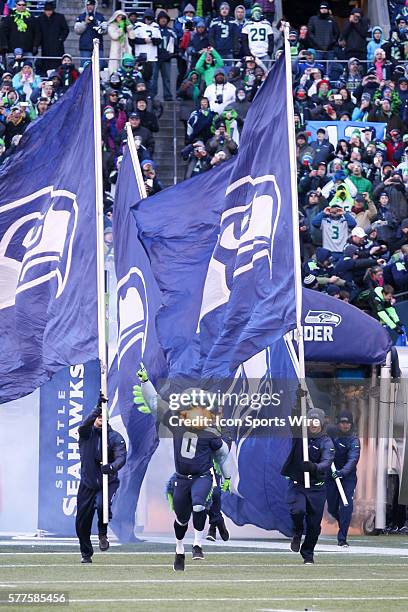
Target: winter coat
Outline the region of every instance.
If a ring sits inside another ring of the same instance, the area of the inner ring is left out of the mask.
[[[100,409],[96,408],[83,422],[78,428],[79,440],[79,451],[81,459],[81,483],[90,489],[99,490],[102,488],[102,473],[101,468],[102,456],[101,429],[94,428],[94,422],[96,418],[100,413]],[[117,473],[124,465],[126,461],[126,445],[122,436],[108,425],[108,462],[112,467],[112,473],[108,475],[109,483],[119,483]]]
[[[310,483],[311,487],[315,486],[325,480],[333,462],[335,453],[332,440],[325,433],[308,438],[309,460],[316,465],[316,472],[310,475]],[[304,484],[303,455],[302,446],[303,442],[301,437],[293,437],[291,449],[287,458],[281,470],[281,474],[300,484]]]
[[[224,66],[224,62],[222,58],[218,52],[212,48],[211,53],[214,59],[214,64],[212,65],[206,63],[206,53],[204,52],[200,57],[196,64],[195,69],[201,76],[204,80],[206,86],[207,86],[214,82],[214,78],[216,70]]]
[[[389,210],[399,222],[408,217],[408,208],[406,191],[402,182],[399,181],[394,184],[388,184],[386,185],[382,182],[376,187],[373,193],[373,199],[375,200],[381,192],[386,192],[389,198]]]
[[[337,428],[329,428],[328,432],[334,444],[335,452],[334,462],[336,466],[336,471],[340,478],[356,478],[356,469],[360,456],[360,441],[353,431],[345,433],[340,432]]]
[[[324,16],[319,14],[311,17],[308,24],[308,35],[314,49],[326,51],[334,48],[339,36],[339,30],[336,22],[330,15]]]
[[[39,47],[41,45],[42,56],[55,56],[59,58],[64,54],[64,42],[68,36],[69,32],[69,28],[64,15],[59,13],[54,12],[49,18],[44,14],[40,15],[37,20],[39,29],[40,37]]]
[[[368,30],[368,24],[367,19],[363,17],[358,23],[354,23],[347,21],[342,32],[341,38],[347,43],[345,49],[348,57],[354,56],[360,59],[365,57],[366,53]]]
[[[239,30],[232,17],[228,17],[224,18],[220,16],[212,20],[210,25],[209,32],[210,43],[212,47],[216,49],[221,55],[225,54],[232,53],[233,57],[237,57],[239,52]]]
[[[131,53],[131,48],[129,43],[129,39],[136,39],[136,34],[132,24],[127,21],[127,17],[124,11],[119,10],[114,12],[108,22],[107,32],[111,42],[108,68],[110,75],[119,68],[120,62],[124,53]],[[121,15],[124,17],[127,23],[124,31],[121,29],[116,21],[116,18]]]
[[[12,53],[15,48],[22,48],[24,52],[32,52],[37,49],[40,43],[40,33],[37,19],[30,14],[24,21],[27,27],[25,31],[19,31],[15,19],[15,11],[12,11],[10,15],[2,19],[0,23],[0,47],[7,52]]]
[[[377,26],[372,29],[372,39],[367,45],[367,59],[370,63],[374,61],[374,55],[376,50],[382,48],[382,47],[386,41],[387,40],[383,38],[383,29]],[[374,38],[374,34],[377,30],[381,32],[381,37],[379,42],[375,42]]]
[[[79,43],[79,50],[84,51],[93,52],[93,41],[95,38],[99,40],[100,46],[100,52],[103,51],[103,36],[106,32],[107,24],[104,15],[96,11],[97,5],[92,13],[93,20],[90,24],[85,22],[89,12],[84,12],[79,15],[74,26],[74,32],[80,36]]]

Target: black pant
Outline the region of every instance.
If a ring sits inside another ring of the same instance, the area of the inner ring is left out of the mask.
[[[107,524],[103,524],[103,502],[102,489],[97,490],[88,488],[81,482],[79,488],[77,498],[76,532],[79,539],[81,555],[84,557],[91,557],[93,554],[93,548],[90,540],[93,519],[96,510],[98,514],[98,532],[99,536],[107,534]],[[109,484],[108,490],[109,504],[109,519],[112,519],[111,508],[112,499],[119,485],[118,481]]]
[[[314,549],[321,531],[321,524],[326,498],[326,490],[324,485],[320,487],[312,487],[308,490],[302,485],[290,482],[287,496],[287,500],[293,524],[294,535],[301,536],[304,530],[304,521],[306,524],[306,529],[305,538],[300,550],[302,557],[306,560],[313,560]]]

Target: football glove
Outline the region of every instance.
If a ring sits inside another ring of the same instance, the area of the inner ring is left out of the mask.
[[[108,400],[103,394],[101,390],[100,392],[97,406],[101,408],[103,403],[107,403],[108,401]]]
[[[310,461],[304,461],[303,464],[303,470],[306,472],[310,472],[312,475],[316,473],[317,472],[317,468],[316,464]]]
[[[231,479],[229,478],[225,478],[221,485],[221,489],[223,493],[227,492],[231,493],[232,491]]]
[[[104,464],[106,465],[102,465],[101,469],[103,474],[113,474],[115,473],[113,468],[111,464]]]
[[[142,382],[147,382],[148,380],[148,376],[147,372],[143,363],[141,361],[140,365],[140,369],[137,371],[137,375],[141,383]]]
[[[340,471],[333,471],[332,474],[332,478],[335,480],[343,477],[342,476],[342,475]]]
[[[133,401],[137,406],[138,411],[144,414],[151,414],[151,410],[148,405],[147,405],[143,395],[142,390],[140,385],[134,385],[133,388]]]

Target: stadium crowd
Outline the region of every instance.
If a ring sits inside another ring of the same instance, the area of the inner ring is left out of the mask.
[[[103,38],[110,38],[109,62],[101,61],[102,95],[101,101],[104,185],[106,194],[107,234],[110,238],[112,198],[123,149],[127,141],[125,125],[129,120],[135,141],[148,196],[163,189],[154,157],[163,104],[158,98],[158,82],[161,77],[164,102],[178,99],[179,117],[185,127],[185,145],[180,152],[186,163],[185,179],[207,171],[236,155],[246,114],[269,69],[283,50],[283,20],[275,23],[274,2],[264,0],[251,6],[230,2],[186,4],[178,13],[172,3],[146,10],[140,19],[135,11],[116,10],[108,20],[99,12],[96,0],[87,0],[73,28],[78,37],[81,66],[76,66],[69,54],[64,53],[64,41],[70,32],[64,15],[56,12],[53,2],[45,2],[43,13],[33,18],[25,0],[9,1],[0,23],[1,75],[0,125],[0,163],[13,155],[26,128],[60,98],[75,81],[92,54],[93,38],[99,38],[103,56]],[[401,2],[391,2],[392,28],[386,39],[381,27],[370,24],[360,8],[353,8],[340,29],[327,1],[320,3],[319,12],[297,30],[292,28],[289,35],[292,62],[294,113],[298,167],[299,217],[304,285],[357,305],[379,319],[399,341],[405,341],[403,327],[394,308],[394,294],[408,290],[408,69],[408,8]],[[324,122],[352,122],[352,126],[332,138]],[[171,60],[178,62],[176,92],[171,87]],[[319,128],[313,127],[315,121],[323,122]]]

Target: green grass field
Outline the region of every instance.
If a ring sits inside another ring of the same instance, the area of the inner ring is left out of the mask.
[[[0,591],[3,597],[6,590],[15,592],[64,591],[69,593],[71,610],[110,610],[174,611],[188,608],[205,612],[223,611],[294,610],[332,611],[336,610],[377,611],[408,610],[408,538],[398,537],[354,538],[353,551],[325,552],[317,553],[315,566],[304,566],[299,555],[279,550],[257,550],[229,547],[205,546],[205,561],[192,561],[190,551],[187,546],[186,572],[177,574],[172,571],[173,547],[169,545],[144,544],[122,547],[113,547],[106,553],[95,552],[93,564],[84,566],[79,563],[80,558],[76,547],[0,546]],[[363,546],[373,547],[372,552],[357,552]],[[51,606],[40,605],[40,610],[51,610]],[[29,608],[21,606],[12,606],[20,610]],[[328,544],[333,544],[333,540],[323,540]]]

